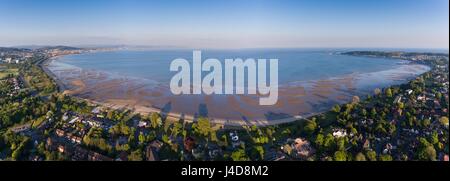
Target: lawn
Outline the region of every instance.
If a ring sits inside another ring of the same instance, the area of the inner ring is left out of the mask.
[[[18,75],[18,69],[14,68],[9,69],[5,67],[0,66],[0,80],[3,79],[9,75],[9,74]]]

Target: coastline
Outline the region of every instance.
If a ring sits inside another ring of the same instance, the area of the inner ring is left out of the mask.
[[[162,108],[160,108],[153,106],[147,106],[136,104],[133,100],[121,99],[108,99],[105,101],[100,101],[93,99],[83,98],[79,96],[73,95],[75,93],[73,91],[77,92],[81,92],[80,89],[83,89],[84,84],[80,79],[78,83],[73,83],[78,80],[71,81],[71,84],[76,84],[77,90],[73,90],[67,89],[67,86],[52,72],[47,67],[51,62],[56,60],[59,56],[55,57],[51,57],[47,59],[42,63],[44,71],[58,84],[58,92],[65,94],[70,95],[76,98],[87,102],[94,105],[97,105],[113,109],[126,109],[131,111],[135,113],[143,114],[147,114],[155,112],[159,113],[166,118],[171,121],[177,121],[181,119],[188,123],[195,122],[199,116],[175,112],[164,112]],[[295,115],[284,118],[272,120],[253,119],[249,120],[237,119],[226,119],[214,117],[208,117],[212,123],[221,125],[225,126],[236,127],[240,127],[244,125],[255,125],[260,127],[283,124],[307,119],[313,116],[319,115],[329,111],[330,110],[319,111],[309,112],[303,115]],[[416,76],[417,77],[427,72],[432,71],[430,70]],[[404,81],[409,82],[409,79]],[[400,83],[395,85],[401,85]]]
[[[54,80],[57,85],[58,92],[64,92],[66,90],[66,86],[64,84],[53,72],[49,70],[47,66],[52,62],[50,61],[54,61],[54,59],[59,57],[61,56],[57,56],[53,57],[45,58],[40,64],[39,62],[39,67],[41,67],[44,72],[51,78]]]

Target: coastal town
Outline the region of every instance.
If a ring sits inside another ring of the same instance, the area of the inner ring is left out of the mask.
[[[79,161],[162,161],[222,160],[243,161],[253,160],[278,161],[294,160],[305,161],[410,161],[415,160],[448,161],[449,147],[449,125],[448,120],[449,96],[449,63],[448,54],[438,53],[419,53],[358,51],[341,53],[347,56],[381,57],[406,60],[411,63],[427,65],[431,70],[404,84],[376,89],[365,97],[354,96],[351,102],[335,106],[329,111],[293,122],[261,127],[255,125],[227,126],[211,122],[208,117],[201,117],[191,122],[169,118],[163,112],[154,112],[144,115],[128,109],[115,109],[99,104],[95,104],[61,92],[56,79],[45,72],[45,61],[56,56],[102,51],[107,49],[87,49],[61,46],[32,49],[16,48],[0,48],[0,160],[16,160],[39,161],[56,160]]]

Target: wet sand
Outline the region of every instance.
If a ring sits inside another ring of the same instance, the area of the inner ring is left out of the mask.
[[[259,97],[252,95],[226,95],[214,96],[172,95],[167,85],[153,84],[141,79],[109,76],[105,73],[78,69],[66,69],[62,70],[53,68],[51,75],[64,84],[65,88],[64,93],[88,100],[94,103],[117,109],[130,109],[138,113],[145,114],[157,111],[171,119],[183,119],[187,121],[193,121],[200,117],[209,117],[212,122],[231,126],[250,125],[266,126],[290,122],[326,111],[336,104],[340,104],[351,101],[354,95],[360,96],[371,93],[373,89],[363,90],[359,87],[361,83],[378,76],[378,73],[360,74],[356,73],[340,77],[313,81],[297,82],[279,87],[279,98],[277,104],[272,106],[259,106]],[[406,82],[408,78],[415,77],[417,71],[424,68],[417,65],[406,65],[399,71],[389,71],[383,74],[384,78],[397,83]]]

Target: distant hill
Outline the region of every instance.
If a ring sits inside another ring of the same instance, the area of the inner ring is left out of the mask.
[[[41,51],[39,50],[82,50],[82,48],[73,47],[67,46],[44,46],[46,47],[42,47],[35,50]]]
[[[26,51],[30,51],[32,50],[24,48],[8,47],[0,47],[0,52],[13,52]]]
[[[426,53],[408,52],[399,52],[401,51],[393,52],[375,51],[352,51],[343,53],[341,54],[345,55],[364,56],[368,56],[385,57],[407,56],[415,56],[419,55],[434,56],[448,56],[448,54],[444,53]]]

